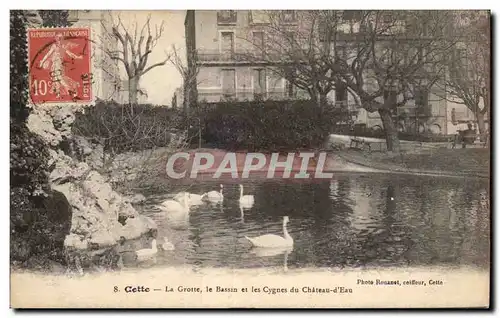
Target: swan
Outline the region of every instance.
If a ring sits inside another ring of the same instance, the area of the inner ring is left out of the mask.
[[[281,247],[268,248],[260,247],[253,247],[250,253],[258,257],[271,257],[279,255],[290,254],[293,250],[293,246],[283,246]]]
[[[171,251],[175,250],[175,246],[167,239],[169,238],[164,237],[164,243],[161,244],[162,249],[165,251]]]
[[[208,192],[203,195],[202,196],[208,200],[215,203],[222,202],[224,197],[222,191],[223,193],[223,186],[224,185],[220,184],[220,191],[212,191]]]
[[[272,234],[268,234],[252,238],[245,236],[245,238],[251,242],[253,246],[258,247],[272,248],[283,247],[289,247],[293,246],[293,238],[289,234],[286,227],[289,220],[288,216],[283,216],[283,229],[284,237]]]
[[[167,200],[163,202],[162,203],[159,207],[162,211],[168,212],[189,213],[189,202],[188,195],[184,194],[182,198],[182,204],[178,201],[174,200]]]
[[[158,250],[157,248],[156,239],[153,239],[152,242],[152,248],[150,249],[143,249],[136,251],[137,259],[139,261],[143,261],[151,258],[156,255]]]
[[[240,190],[240,197],[239,199],[240,207],[247,208],[251,208],[254,204],[254,196],[252,195],[243,195],[244,189],[243,190],[243,185],[239,184]]]
[[[188,199],[188,203],[190,206],[194,206],[203,204],[203,199],[204,195],[200,195],[186,192],[181,192],[177,194],[176,194],[173,199],[180,202],[184,202],[182,201],[185,195],[187,195]]]

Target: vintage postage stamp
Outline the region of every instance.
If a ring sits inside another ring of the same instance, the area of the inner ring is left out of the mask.
[[[90,28],[40,28],[38,29],[29,29],[27,34],[28,48],[29,78],[29,96],[32,104],[49,104],[53,103],[62,104],[73,103],[90,104],[93,100],[91,57],[92,53],[91,32]]]
[[[490,12],[469,10],[207,10],[163,11],[37,10],[11,12],[11,39],[20,49],[12,54],[11,79],[29,90],[29,102],[41,108],[24,107],[11,116],[10,154],[10,299],[12,308],[484,308],[491,306],[491,150]],[[11,86],[11,110],[26,105],[25,96]],[[37,111],[47,104],[50,111]]]

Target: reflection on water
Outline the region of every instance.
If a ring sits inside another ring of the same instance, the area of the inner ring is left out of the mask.
[[[255,203],[251,209],[242,209],[239,204],[239,189],[237,184],[224,184],[224,204],[208,204],[193,208],[188,217],[167,217],[156,209],[155,205],[167,197],[158,194],[150,196],[143,213],[155,219],[159,227],[157,237],[167,237],[175,246],[175,251],[160,251],[151,267],[187,264],[197,266],[240,268],[265,267],[293,268],[310,267],[351,267],[461,265],[489,267],[489,183],[484,181],[395,175],[374,175],[341,175],[321,183],[286,183],[278,181],[245,182],[245,193],[255,195]],[[244,237],[268,234],[282,235],[282,217],[289,215],[288,231],[294,239],[293,250],[254,249]],[[219,184],[206,183],[191,186],[187,191],[200,194],[215,189]],[[179,191],[187,189],[179,187]]]

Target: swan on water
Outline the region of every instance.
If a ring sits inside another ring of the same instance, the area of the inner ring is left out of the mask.
[[[239,185],[240,189],[240,195],[239,202],[241,207],[246,208],[251,208],[254,204],[254,196],[252,195],[244,195],[244,189],[242,184]]]
[[[279,255],[290,254],[293,250],[293,246],[283,246],[279,247],[270,248],[258,247],[253,247],[249,253],[254,255],[258,257],[271,257]]]
[[[171,251],[175,250],[175,246],[169,241],[167,237],[164,237],[164,242],[160,245],[162,249],[162,250],[167,251]]]
[[[143,249],[136,251],[137,259],[138,261],[142,261],[147,260],[151,258],[156,255],[158,250],[157,248],[156,239],[153,239],[152,242],[152,248],[150,249]]]
[[[185,192],[181,192],[177,194],[176,194],[173,199],[177,201],[182,202],[183,198],[187,195],[188,199],[188,204],[191,206],[202,205],[203,203],[203,199],[204,195],[200,195],[192,193]]]
[[[184,194],[181,200],[181,202],[174,200],[167,200],[161,203],[162,204],[158,207],[162,210],[166,212],[168,212],[189,213],[189,202],[188,195]]]
[[[283,229],[284,237],[272,234],[268,234],[252,238],[245,236],[245,238],[251,242],[253,246],[258,247],[274,248],[279,247],[288,247],[293,246],[293,238],[289,234],[287,230],[287,224],[289,220],[288,216],[283,216]]]
[[[212,191],[208,192],[203,195],[202,196],[211,202],[218,203],[218,202],[222,202],[224,197],[223,194],[223,186],[224,185],[220,184],[220,191]]]

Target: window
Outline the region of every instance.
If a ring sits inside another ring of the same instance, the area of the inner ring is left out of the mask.
[[[384,91],[384,102],[386,102],[392,105],[395,105],[397,102],[397,91],[395,87],[387,87]]]
[[[286,80],[286,82],[285,93],[288,98],[295,98],[296,96],[296,89],[295,91],[294,86],[290,81]]]
[[[389,66],[394,66],[399,64],[399,62],[398,51],[396,47],[392,46],[385,46],[387,47],[382,47],[380,51],[380,61],[386,65]]]
[[[381,21],[386,24],[388,24],[392,23],[394,19],[393,17],[393,13],[390,11],[381,13]]]
[[[335,48],[335,56],[338,58],[342,59],[346,59],[347,57],[347,50],[346,46],[342,45],[336,45]]]
[[[221,32],[221,52],[224,56],[229,57],[233,56],[234,50],[234,33],[232,32]]]
[[[452,64],[454,67],[455,68],[463,68],[467,63],[466,64],[467,56],[467,52],[465,48],[459,48],[452,51]]]
[[[322,21],[321,23],[320,21],[318,28],[319,40],[324,42],[328,40],[329,34],[329,26],[326,22]]]
[[[253,72],[253,85],[254,97],[255,99],[264,98],[266,93],[267,88],[266,71],[265,69],[254,69]]]
[[[368,23],[370,22],[366,21],[362,21],[364,22],[360,22],[359,29],[359,33],[369,33],[371,29],[370,30],[370,25]]]
[[[237,20],[237,15],[236,11],[232,10],[222,10],[217,12],[217,21],[219,25],[236,24]]]
[[[291,68],[285,69],[284,78],[285,76],[285,93],[287,97],[291,98],[295,98],[297,94],[297,89],[294,84],[294,80],[296,76],[296,71],[292,66]]]
[[[234,69],[233,69],[223,69],[222,72],[222,76],[223,96],[226,97],[235,97],[236,93],[235,71]]]
[[[296,22],[295,11],[293,10],[284,10],[281,12],[282,22],[287,23],[292,23]]]
[[[414,99],[415,97],[415,105],[419,111],[418,111],[420,114],[429,115],[431,114],[431,107],[429,107],[429,89],[426,87],[419,87],[415,89]]]
[[[253,10],[249,12],[249,23],[254,24],[264,24],[269,23],[269,21],[268,16],[266,12],[262,10]]]
[[[265,45],[264,32],[259,31],[257,32],[253,32],[252,37],[253,35],[253,44],[255,52],[262,57],[265,51]]]
[[[415,94],[415,104],[418,106],[426,106],[428,105],[429,97],[429,92],[427,88],[425,87],[420,87],[416,89]]]
[[[286,32],[286,41],[289,47],[290,46],[295,46],[296,44],[295,33],[293,32]]]
[[[344,22],[345,21],[356,21],[361,20],[362,14],[362,12],[358,10],[344,10],[342,14]]]
[[[338,82],[337,84],[336,82],[335,93],[335,100],[337,104],[340,103],[347,103],[348,97],[347,95],[348,93],[346,84],[342,82]]]
[[[427,21],[423,20],[421,26],[421,36],[427,36],[431,35],[430,32],[430,26],[431,28],[429,21]]]

